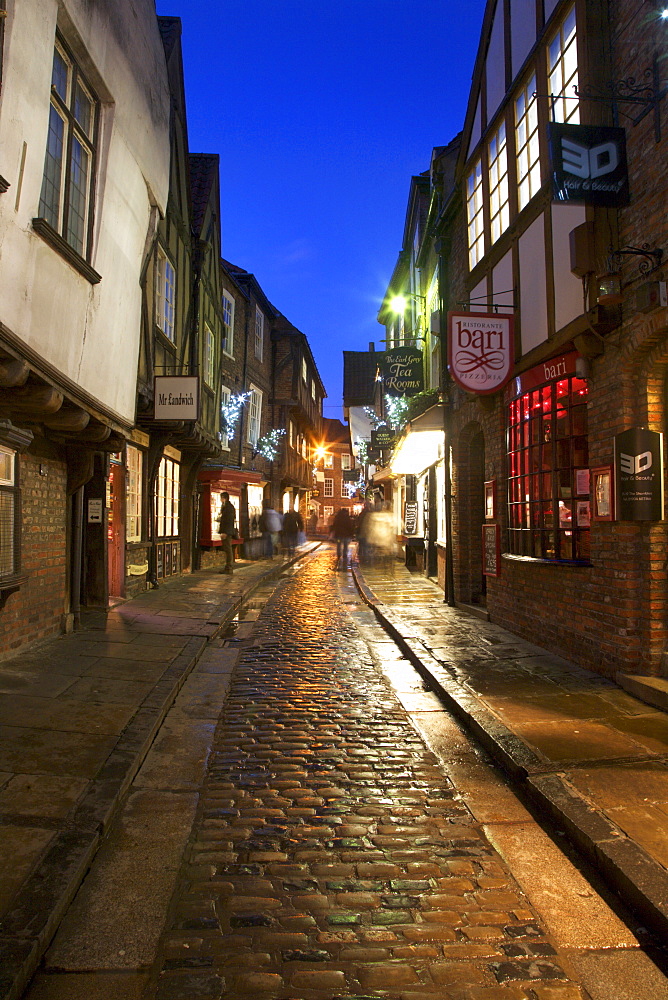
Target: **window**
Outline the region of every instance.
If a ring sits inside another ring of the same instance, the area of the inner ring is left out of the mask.
[[[252,387],[250,388],[249,410],[249,415],[247,431],[247,441],[255,448],[260,437],[262,402],[262,392]]]
[[[170,341],[175,342],[175,330],[174,326],[175,312],[175,270],[162,248],[158,246],[156,268],[156,286],[155,313],[156,323],[158,327]]]
[[[17,530],[19,521],[18,514],[18,492],[16,478],[16,452],[0,444],[0,583],[4,579],[15,575],[18,571],[18,541]]]
[[[324,458],[324,469],[333,469],[334,465],[333,459],[333,455],[330,453],[325,453]]]
[[[293,448],[295,447],[295,428],[293,423],[290,419],[288,422],[288,438],[289,446]]]
[[[126,465],[127,469],[126,488],[126,538],[127,542],[141,541],[142,527],[142,451],[128,444],[126,451]]]
[[[341,470],[350,470],[353,468],[352,463],[352,456],[349,454],[341,454]]]
[[[223,308],[223,340],[222,349],[228,356],[233,356],[234,342],[234,314],[235,304],[233,299],[223,294],[222,302]]]
[[[323,511],[323,517],[328,524],[329,519],[333,517],[334,510],[333,506],[324,506]]]
[[[204,359],[203,368],[204,380],[209,387],[213,387],[215,375],[215,342],[213,332],[207,323],[205,324],[204,331]]]
[[[256,305],[255,316],[255,326],[254,351],[256,359],[262,361],[263,355],[264,327],[264,315]]]
[[[221,411],[224,415],[229,404],[231,392],[227,386],[221,385]],[[223,419],[221,422],[220,442],[222,448],[229,449],[229,436],[226,423]]]
[[[509,225],[509,208],[508,175],[506,132],[505,122],[502,122],[498,130],[489,143],[488,152],[489,174],[490,204],[491,243],[496,242]]]
[[[301,364],[301,377],[306,385],[308,381],[308,376],[307,365],[305,357],[302,357]]]
[[[157,533],[158,537],[173,537],[179,535],[179,492],[180,468],[178,463],[163,456],[160,462],[156,486],[156,513]]]
[[[554,97],[554,120],[558,122],[579,124],[579,104],[575,91],[578,81],[576,27],[575,6],[567,15],[556,34],[548,46],[548,93]]]
[[[324,478],[324,484],[323,493],[324,497],[334,497],[334,482],[333,478]]]
[[[535,96],[536,90],[536,78],[534,74],[515,101],[515,134],[517,165],[518,206],[521,211],[538,191],[541,185],[539,149],[537,100]]]
[[[55,47],[52,74],[48,135],[39,207],[39,215],[83,258],[88,256],[91,225],[95,151],[94,144],[98,106],[92,91],[76,64],[58,40]]]
[[[344,499],[350,500],[350,492],[349,487],[353,484],[349,484],[343,481],[342,480],[340,487],[340,497]]]
[[[553,560],[589,560],[589,491],[587,413],[587,383],[575,377],[564,377],[525,393],[510,403],[508,413],[508,490],[510,551],[515,554]]]
[[[484,251],[483,204],[482,175],[482,168],[481,161],[478,161],[467,180],[466,195],[468,230],[469,266],[471,271],[481,259]]]
[[[317,400],[316,399],[316,385],[314,380],[311,380],[311,396],[313,401]]]

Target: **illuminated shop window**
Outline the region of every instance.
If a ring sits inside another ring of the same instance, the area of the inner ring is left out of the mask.
[[[590,553],[590,509],[587,422],[587,383],[575,377],[563,377],[528,392],[509,403],[507,437],[508,466],[509,550],[513,554],[551,560],[588,561]]]
[[[538,130],[538,115],[536,94],[536,78],[534,74],[515,100],[515,137],[517,168],[518,206],[521,211],[541,188],[540,156]]]
[[[563,123],[579,124],[579,103],[576,97],[575,89],[578,83],[577,48],[575,7],[572,7],[548,46],[548,92],[555,100],[550,102],[554,107],[554,120]]]
[[[469,257],[469,266],[471,271],[482,258],[484,251],[483,193],[482,182],[482,164],[479,160],[467,180],[466,193]]]
[[[492,243],[496,242],[509,225],[509,207],[508,174],[506,131],[505,123],[502,123],[489,144],[488,151],[489,173],[491,238]]]
[[[140,541],[142,536],[142,451],[128,444],[126,452],[127,475],[126,480],[126,541]]]
[[[178,463],[163,456],[160,463],[156,486],[156,497],[155,495],[157,533],[158,537],[171,537],[178,536],[179,531],[180,468]]]

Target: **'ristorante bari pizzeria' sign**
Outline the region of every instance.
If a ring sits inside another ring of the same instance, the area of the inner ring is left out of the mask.
[[[452,377],[464,390],[478,394],[488,394],[500,390],[511,376],[514,362],[514,344],[513,317],[509,315],[480,313],[449,312],[449,328],[448,361]]]

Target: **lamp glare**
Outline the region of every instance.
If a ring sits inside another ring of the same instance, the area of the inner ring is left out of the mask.
[[[393,297],[390,301],[390,307],[392,311],[398,314],[404,314],[407,304],[406,298],[402,295],[398,295]]]

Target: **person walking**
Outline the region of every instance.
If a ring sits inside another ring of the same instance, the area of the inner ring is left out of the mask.
[[[336,514],[332,523],[332,531],[337,544],[337,568],[344,569],[348,566],[348,549],[350,541],[354,533],[354,524],[348,508],[341,508]]]
[[[274,554],[278,547],[279,540],[282,523],[281,515],[271,506],[271,501],[267,499],[263,501],[263,509],[259,521],[259,525],[264,542],[265,556],[270,559],[274,559]]]
[[[233,559],[232,540],[235,536],[236,509],[229,499],[229,493],[224,491],[221,495],[222,503],[219,521],[219,529],[221,541],[221,548],[226,560],[226,564],[219,572],[221,573],[232,574],[233,570]]]
[[[304,522],[301,514],[293,509],[289,509],[283,516],[283,537],[287,552],[288,557],[294,556],[297,545],[299,533],[304,530]]]

